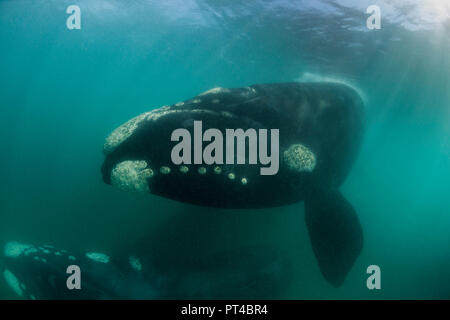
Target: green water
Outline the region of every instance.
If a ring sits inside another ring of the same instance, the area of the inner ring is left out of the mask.
[[[382,10],[382,30],[366,30],[366,10],[371,1],[193,1],[75,1],[1,1],[0,6],[0,244],[13,240],[34,243],[49,243],[72,250],[100,250],[112,254],[125,252],[142,238],[148,239],[151,250],[165,249],[161,263],[192,279],[190,291],[225,275],[209,270],[196,282],[190,269],[183,270],[184,261],[218,252],[241,252],[247,248],[263,248],[262,264],[279,255],[291,265],[278,280],[279,290],[268,297],[295,299],[373,299],[450,298],[450,35],[449,8],[443,0],[378,2]],[[347,82],[359,90],[364,97],[367,111],[367,131],[360,155],[341,190],[356,208],[364,231],[364,248],[342,287],[335,289],[320,274],[307,234],[302,203],[274,209],[236,211],[199,208],[152,196],[130,194],[116,190],[102,182],[100,173],[104,138],[116,127],[132,117],[148,110],[187,99],[215,86],[240,87],[258,83],[329,79]],[[82,14],[82,30],[67,30],[65,9],[71,4],[79,4]],[[381,267],[382,290],[368,290],[366,268],[373,263]],[[0,298],[16,298],[1,278]],[[228,288],[238,296],[247,289]]]

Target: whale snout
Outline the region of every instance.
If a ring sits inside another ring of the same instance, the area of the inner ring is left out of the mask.
[[[43,282],[43,271],[52,268],[53,261],[49,256],[52,249],[50,246],[38,247],[28,244],[21,243],[16,241],[10,241],[4,246],[1,258],[2,275],[9,288],[19,297],[25,299],[30,299],[34,300],[41,292]]]
[[[151,180],[159,175],[167,175],[173,172],[174,167],[170,157],[171,133],[177,128],[188,125],[189,119],[192,115],[191,110],[184,110],[174,106],[166,106],[142,114],[128,121],[113,131],[106,139],[104,146],[105,159],[102,166],[102,177],[104,182],[126,191],[145,193],[151,192]]]

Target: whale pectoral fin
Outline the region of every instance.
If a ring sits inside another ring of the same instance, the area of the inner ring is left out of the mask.
[[[343,283],[347,274],[362,250],[363,240],[362,229],[359,220],[353,207],[342,195],[338,190],[330,191],[317,192],[310,196],[305,202],[305,218],[314,253],[318,261],[320,269],[323,275],[333,286],[338,287]]]

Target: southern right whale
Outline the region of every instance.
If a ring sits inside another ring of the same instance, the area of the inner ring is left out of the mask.
[[[164,264],[160,264],[161,257],[160,253],[147,250],[142,254],[130,248],[126,253],[110,255],[106,252],[91,251],[83,252],[68,251],[51,245],[27,244],[15,241],[9,241],[0,255],[0,273],[8,286],[20,297],[24,299],[38,300],[117,299],[266,299],[279,297],[292,275],[290,263],[280,251],[266,246],[257,247],[249,246],[208,254],[194,261],[178,260],[178,264],[169,268]],[[68,289],[67,282],[71,282],[67,267],[76,265],[80,270],[80,287],[76,289]]]
[[[230,208],[250,208],[273,207],[304,201],[305,219],[313,249],[324,277],[334,286],[340,286],[362,249],[363,238],[360,223],[353,207],[340,192],[339,188],[345,180],[358,153],[362,140],[364,128],[363,101],[356,91],[348,86],[337,83],[294,83],[258,84],[243,88],[215,88],[187,100],[142,114],[130,120],[112,132],[104,144],[105,159],[102,168],[104,182],[128,191],[149,193],[180,201],[209,207]],[[174,164],[170,154],[174,146],[171,136],[174,130],[181,128],[193,131],[197,121],[202,122],[203,130],[214,128],[224,132],[229,128],[238,128],[246,131],[275,129],[279,130],[279,171],[273,175],[260,175],[260,166],[249,164],[249,153],[245,154],[246,164],[230,163],[214,163]]]

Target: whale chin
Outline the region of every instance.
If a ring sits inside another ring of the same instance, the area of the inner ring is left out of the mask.
[[[107,254],[98,252],[89,252],[79,255],[73,254],[63,249],[58,249],[51,245],[44,245],[40,246],[12,241],[6,244],[3,251],[1,270],[4,279],[17,298],[36,300],[34,299],[68,299],[72,300],[85,299],[154,299],[160,297],[151,281],[144,281],[141,275],[145,271],[138,257],[131,256],[122,264],[118,264],[110,258]]]

